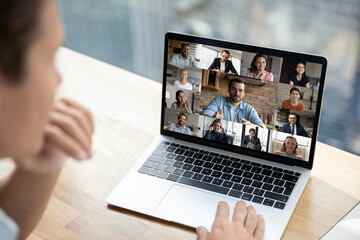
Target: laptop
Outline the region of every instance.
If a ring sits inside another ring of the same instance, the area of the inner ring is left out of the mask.
[[[218,201],[228,202],[231,217],[236,202],[241,200],[252,206],[263,215],[266,223],[265,239],[280,239],[309,178],[313,164],[327,64],[327,60],[321,56],[276,49],[202,37],[169,32],[165,36],[160,133],[117,186],[106,199],[108,204],[195,228],[202,225],[210,230],[215,217]],[[294,128],[287,127],[291,122]]]

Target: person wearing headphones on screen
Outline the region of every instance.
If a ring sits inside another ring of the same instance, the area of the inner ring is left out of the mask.
[[[275,151],[275,154],[287,157],[296,159],[303,160],[302,156],[298,155],[297,156],[297,152],[298,144],[296,138],[292,136],[287,136],[281,149],[279,150],[281,151]]]
[[[220,120],[217,119],[213,121],[213,123],[209,126],[209,130],[206,133],[204,137],[206,139],[214,141],[219,142],[230,144],[231,144],[231,142],[229,136],[227,136],[225,131],[221,124]]]

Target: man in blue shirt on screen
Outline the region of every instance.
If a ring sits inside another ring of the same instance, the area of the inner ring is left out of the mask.
[[[202,113],[204,115],[210,116],[219,119],[231,121],[240,123],[248,125],[256,125],[265,128],[265,125],[259,117],[257,112],[254,107],[242,101],[245,96],[245,82],[240,79],[232,79],[229,83],[228,93],[229,91],[229,97],[218,96],[214,98]]]

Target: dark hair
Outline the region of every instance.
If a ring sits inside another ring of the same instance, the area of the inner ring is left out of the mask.
[[[241,79],[235,79],[237,78],[233,79],[232,78],[229,82],[228,87],[229,91],[232,86],[233,82],[241,83],[245,84],[243,85],[246,86],[245,82]]]
[[[43,0],[3,0],[0,6],[0,71],[14,83],[19,82],[24,72],[26,58],[29,48],[34,41],[39,31],[40,20],[41,16],[40,12],[43,4]]]
[[[221,121],[219,119],[215,119],[212,123],[211,125],[213,126],[215,123],[219,123],[221,127]]]
[[[298,124],[300,120],[300,116],[297,114],[293,112],[290,112],[288,115],[288,119],[290,116],[291,115],[295,115],[296,117],[296,124]]]
[[[176,93],[176,102],[178,102],[178,99],[179,95],[181,92],[185,94],[183,90],[178,90]]]
[[[284,143],[280,151],[283,152],[287,151],[286,150],[286,143],[287,139],[291,139],[295,140],[296,145],[298,145],[297,140],[295,137],[291,136],[287,136],[285,140],[284,139]],[[297,149],[295,148],[293,153],[296,155],[297,153]]]
[[[180,113],[178,116],[178,120],[181,116],[185,116],[185,117],[187,121],[188,117],[185,113]]]
[[[222,50],[221,54],[224,52],[228,54],[229,56],[230,54],[231,53],[227,50]]]
[[[305,62],[302,62],[300,61],[296,63],[294,70],[294,74],[297,74],[296,69],[297,65],[299,64],[303,64],[305,69]],[[302,75],[302,76],[306,76],[306,69],[303,74]]]
[[[296,87],[292,87],[290,90],[290,95],[293,91],[297,91],[301,96],[300,90]]]
[[[182,43],[181,46],[181,48],[185,48],[183,47],[188,46],[190,47],[190,44],[188,43]]]
[[[249,133],[252,132],[256,133],[256,130],[254,128],[250,128],[249,131]]]
[[[267,70],[269,65],[268,62],[268,61],[265,55],[261,54],[256,54],[253,59],[251,63],[250,68],[247,68],[251,71],[249,72],[254,72],[258,69],[257,68],[255,64],[256,60],[261,57],[263,57],[264,58],[266,62],[266,66],[265,70]]]

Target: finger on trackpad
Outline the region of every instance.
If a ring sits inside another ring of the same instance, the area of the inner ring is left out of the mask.
[[[232,199],[209,193],[199,189],[195,189],[175,184],[165,196],[159,206],[155,209],[155,214],[162,218],[166,219],[186,225],[194,227],[203,226],[210,230],[215,217],[217,206],[219,201],[223,201],[227,202],[230,208],[229,220],[232,220],[232,215],[236,202]]]

